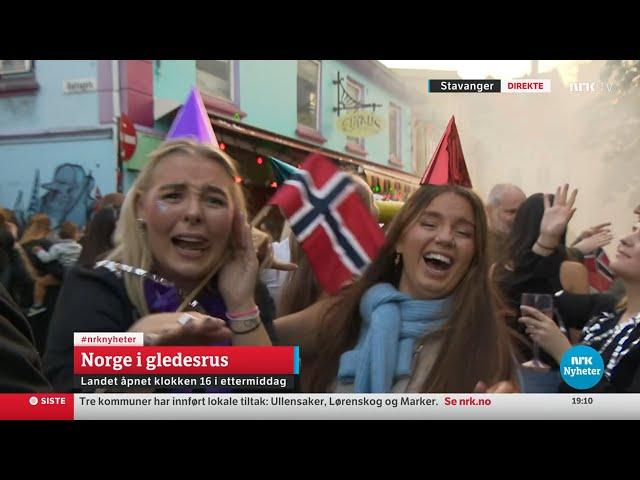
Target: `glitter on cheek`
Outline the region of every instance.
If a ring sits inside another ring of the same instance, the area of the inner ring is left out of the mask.
[[[155,202],[155,203],[158,210],[163,213],[170,209],[169,205],[162,201],[159,200]]]

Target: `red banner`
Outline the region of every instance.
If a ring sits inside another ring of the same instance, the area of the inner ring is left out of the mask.
[[[254,346],[228,347],[195,346],[173,347],[133,346],[114,346],[112,347],[74,347],[74,374],[79,375],[104,374],[270,374],[295,374],[297,347],[260,347]]]
[[[73,394],[0,394],[0,420],[74,420],[74,398]]]

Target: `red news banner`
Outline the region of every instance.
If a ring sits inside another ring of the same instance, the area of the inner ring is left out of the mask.
[[[84,390],[103,387],[123,390],[140,388],[163,389],[184,388],[231,389],[235,391],[250,390],[288,391],[294,389],[294,375],[299,374],[298,347],[219,347],[185,346],[181,347],[125,346],[83,346],[74,347],[74,387]]]
[[[187,346],[179,347],[123,346],[114,342],[113,346],[74,346],[74,380],[76,388],[81,381],[86,382],[80,389],[90,391],[106,387],[108,391],[140,391],[140,386],[152,392],[164,389],[192,389],[208,392],[251,391],[285,391],[293,389],[293,379],[299,372],[299,347],[199,347]],[[74,420],[74,394],[47,393],[19,394],[0,394],[0,420]]]
[[[297,347],[207,347],[193,346],[175,347],[129,346],[107,347],[85,347],[74,347],[74,375],[105,374],[274,374],[294,374],[295,363],[294,355]]]
[[[0,420],[74,420],[74,394],[18,394],[0,394]]]

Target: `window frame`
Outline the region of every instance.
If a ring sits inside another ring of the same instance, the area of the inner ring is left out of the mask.
[[[402,110],[400,106],[392,102],[389,102],[388,122],[389,126],[389,164],[397,167],[401,167],[403,166],[401,158],[402,146],[401,140],[402,138]],[[392,153],[391,130],[392,123],[391,120],[391,112],[396,111],[396,123],[395,121],[396,131],[395,137],[396,145],[396,151]]]

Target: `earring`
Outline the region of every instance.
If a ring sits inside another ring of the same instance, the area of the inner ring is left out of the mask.
[[[395,253],[394,263],[396,266],[399,265],[402,257],[401,256],[402,254],[398,252]]]
[[[137,218],[136,221],[138,225],[138,227],[142,230],[144,230],[146,225],[146,223],[144,219],[142,218]]]

